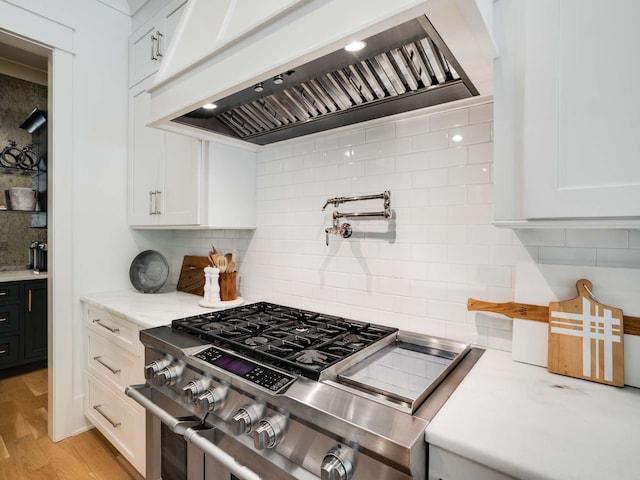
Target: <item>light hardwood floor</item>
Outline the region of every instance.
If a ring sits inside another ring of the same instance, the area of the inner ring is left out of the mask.
[[[139,480],[143,478],[98,431],[94,429],[55,443],[50,440],[47,434],[47,368],[16,376],[0,379],[0,480]]]

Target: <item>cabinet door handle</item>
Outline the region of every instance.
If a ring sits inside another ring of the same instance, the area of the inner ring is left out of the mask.
[[[115,369],[110,366],[103,361],[101,360],[101,356],[96,356],[92,358],[97,362],[109,370],[113,375],[120,373],[121,370],[119,369]]]
[[[101,409],[101,405],[97,404],[99,405],[94,405],[93,408],[94,409],[103,417],[115,428],[119,427],[122,424],[119,422],[115,422],[106,415]]]
[[[6,354],[7,353],[6,349],[2,349],[4,350],[0,350],[0,355]]]
[[[28,312],[31,312],[32,310],[32,291],[30,288],[28,291]]]
[[[160,40],[163,35],[160,31],[156,31],[156,53],[155,53],[157,57],[161,57],[163,56],[161,52],[160,51]]]
[[[158,190],[156,190],[155,193],[156,194],[155,201],[155,208],[154,213],[156,214],[160,214],[162,213],[158,206],[159,206],[159,202],[162,192]]]
[[[4,318],[0,318],[0,323],[3,323],[7,321],[7,317],[2,317]]]
[[[156,56],[155,55],[154,48],[154,44],[157,40],[155,36],[153,34],[150,36],[151,42],[151,53],[150,58],[153,62],[154,61],[158,60]]]
[[[114,328],[109,326],[102,323],[101,319],[96,319],[92,322],[103,328],[115,334],[119,332],[119,328]]]
[[[154,214],[153,205],[153,201],[154,191],[149,191],[149,215],[153,215]]]
[[[0,291],[0,296],[6,296],[8,294],[7,291]]]

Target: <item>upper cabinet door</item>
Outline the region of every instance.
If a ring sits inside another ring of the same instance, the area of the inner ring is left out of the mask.
[[[537,224],[586,226],[615,219],[616,224],[635,225],[634,217],[640,217],[640,115],[636,112],[640,101],[640,90],[636,85],[640,70],[640,59],[636,51],[640,35],[635,23],[640,16],[640,2],[629,0],[610,2],[599,0],[538,0],[530,2],[505,0],[496,3],[495,31],[500,53],[495,65],[494,221],[498,224],[527,221]]]
[[[128,221],[130,225],[152,225],[157,222],[158,198],[158,192],[164,160],[164,131],[147,127],[149,112],[150,97],[146,90],[150,83],[150,79],[131,90],[129,101],[130,105],[129,128],[129,161],[128,184]]]
[[[637,84],[640,73],[640,58],[637,53],[640,37],[637,21],[640,16],[640,3],[635,0],[620,0],[613,2],[598,0],[539,0],[526,3],[524,72],[525,76],[524,101],[525,124],[524,135],[524,194],[523,211],[525,218],[554,218],[632,217],[640,215],[640,116],[638,112],[640,93]]]
[[[159,29],[157,23],[150,23],[133,34],[130,40],[130,47],[129,58],[130,64],[129,68],[130,86],[148,77],[157,71],[159,64],[159,58],[156,51],[157,44],[156,40]]]
[[[188,0],[175,0],[166,7],[157,13],[148,21],[129,37],[129,86],[132,86],[156,73],[163,59],[166,55],[167,49],[175,31],[187,1]]]

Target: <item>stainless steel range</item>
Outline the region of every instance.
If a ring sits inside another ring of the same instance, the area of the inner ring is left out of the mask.
[[[424,479],[427,471],[427,451],[423,430],[483,351],[439,338],[407,333],[388,327],[262,302],[230,309],[176,320],[171,325],[141,331],[140,338],[146,348],[145,385],[130,386],[125,392],[147,410],[147,479],[205,479]]]

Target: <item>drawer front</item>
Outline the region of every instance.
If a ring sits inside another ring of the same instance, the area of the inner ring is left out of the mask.
[[[16,303],[20,303],[20,296],[21,284],[14,282],[0,282],[0,304]]]
[[[126,386],[145,382],[143,370],[142,358],[138,357],[123,349],[101,336],[91,330],[87,329],[87,367],[94,375],[117,391],[123,392]]]
[[[142,345],[139,341],[139,330],[137,325],[121,317],[112,314],[102,309],[87,305],[85,307],[85,317],[88,328],[136,356],[141,356],[142,352]]]
[[[17,333],[19,329],[20,323],[20,317],[19,319],[20,310],[19,305],[15,304],[0,304],[0,336],[11,333]]]
[[[144,477],[145,470],[145,412],[143,408],[129,403],[125,398],[115,393],[96,378],[90,372],[86,372],[85,409],[85,415],[89,420]]]
[[[17,335],[13,336],[0,337],[0,368],[12,366],[19,361],[19,337]]]

